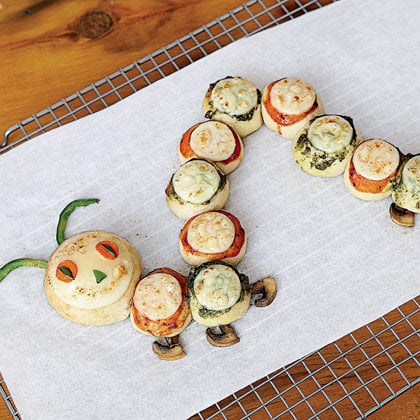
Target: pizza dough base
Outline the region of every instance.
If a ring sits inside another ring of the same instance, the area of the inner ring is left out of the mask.
[[[191,313],[189,313],[184,323],[179,328],[175,328],[173,329],[171,334],[163,336],[166,337],[172,337],[180,334],[190,323],[192,319]],[[142,329],[136,324],[134,320],[135,316],[134,313],[135,309],[133,304],[130,313],[130,321],[135,330],[136,330],[141,333],[151,336],[157,337],[160,335],[155,335]],[[180,316],[184,316],[186,312],[190,312],[188,304],[185,300],[182,304],[183,308],[181,313]]]
[[[250,305],[250,300],[251,296],[249,291],[244,295],[242,300],[233,305],[231,309],[227,312],[214,317],[209,317],[205,318],[201,317],[198,310],[202,307],[195,296],[190,296],[190,307],[193,319],[202,325],[209,327],[214,327],[222,325],[227,325],[244,316],[248,309]]]
[[[172,195],[166,195],[166,200],[168,205],[174,214],[181,219],[186,220],[195,215],[202,212],[207,211],[214,210],[218,210],[223,208],[227,202],[229,197],[229,183],[226,178],[226,182],[223,188],[218,191],[207,203],[202,205],[189,203],[185,201],[181,202],[176,198]]]
[[[216,111],[211,120],[216,120],[227,124],[234,128],[242,139],[248,135],[257,130],[261,127],[263,122],[261,112],[261,105],[259,105],[254,111],[253,115],[251,119],[246,121],[239,121],[234,117],[227,114]],[[212,109],[205,103],[202,110],[206,113],[208,110]]]
[[[354,196],[359,199],[367,201],[379,201],[388,197],[391,195],[391,190],[389,184],[385,187],[383,191],[378,193],[374,193],[362,192],[356,189],[352,184],[350,180],[349,172],[350,164],[350,160],[349,160],[345,169],[344,176],[344,184],[348,191]]]

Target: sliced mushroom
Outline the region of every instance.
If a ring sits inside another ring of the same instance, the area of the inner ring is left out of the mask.
[[[255,283],[250,285],[250,289],[251,295],[254,299],[253,302],[255,306],[260,307],[264,307],[270,305],[273,301],[276,296],[277,292],[277,288],[275,280],[271,277],[267,277],[261,280],[260,280]]]
[[[237,343],[241,340],[236,334],[235,330],[229,325],[220,325],[219,327],[211,328],[207,328],[206,335],[208,342],[214,346],[221,347],[227,347]],[[214,328],[218,328],[220,332],[216,332]]]
[[[179,336],[177,335],[172,337],[163,337],[161,342],[157,341],[153,341],[153,351],[159,359],[168,361],[175,360],[185,357],[186,355],[182,347],[179,343]]]
[[[398,206],[394,203],[392,203],[389,210],[391,218],[395,223],[401,226],[408,227],[414,227],[414,223],[415,217],[414,213],[409,210],[404,209]]]

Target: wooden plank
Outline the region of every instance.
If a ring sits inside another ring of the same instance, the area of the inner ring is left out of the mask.
[[[242,0],[214,0],[210,2],[202,0],[161,0],[109,0],[58,0],[30,1],[0,0],[0,54],[2,65],[0,76],[0,89],[2,101],[0,115],[0,132],[4,132],[10,126],[106,76],[164,46],[242,4]]]

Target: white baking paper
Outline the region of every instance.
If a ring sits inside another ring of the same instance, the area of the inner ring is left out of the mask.
[[[146,419],[187,417],[286,364],[333,341],[416,296],[420,289],[420,219],[412,230],[394,225],[388,215],[390,199],[378,202],[363,202],[348,194],[341,177],[325,180],[302,173],[291,157],[291,142],[264,127],[244,139],[246,150],[242,165],[230,175],[231,193],[226,208],[240,219],[248,234],[248,252],[238,268],[254,281],[270,274],[276,278],[279,291],[276,301],[268,308],[251,308],[245,317],[233,324],[242,341],[231,348],[214,348],[205,340],[204,328],[194,322],[180,337],[188,357],[174,362],[159,361],[151,351],[152,338],[135,332],[128,320],[111,326],[88,328],[63,319],[50,308],[43,291],[43,269],[24,268],[14,271],[0,285],[0,368],[23,419],[87,418],[92,419]],[[280,26],[235,43],[150,86],[110,108],[43,135],[0,157],[0,265],[20,256],[47,259],[55,246],[55,231],[59,213],[66,204],[75,198],[98,197],[101,203],[76,210],[69,221],[67,235],[90,229],[109,230],[126,238],[137,248],[144,262],[144,273],[166,265],[187,275],[189,268],[178,255],[177,240],[183,223],[166,207],[164,189],[177,165],[177,144],[183,132],[202,119],[201,102],[209,83],[229,75],[240,75],[260,87],[284,76],[297,76],[311,83],[323,100],[326,112],[352,116],[364,138],[379,137],[394,143],[404,152],[420,152],[420,9],[418,0],[343,0]]]

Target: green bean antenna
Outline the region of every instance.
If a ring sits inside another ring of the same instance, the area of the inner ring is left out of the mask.
[[[11,271],[20,267],[33,267],[44,268],[44,270],[47,266],[47,261],[42,260],[38,260],[27,258],[19,258],[21,259],[16,259],[9,262],[0,268],[0,283]]]
[[[65,231],[67,224],[68,219],[71,214],[77,207],[81,207],[90,205],[98,202],[101,200],[94,198],[88,199],[81,199],[75,200],[71,202],[64,208],[60,214],[58,223],[57,227],[56,236],[57,243],[60,244],[65,240]]]
[[[68,219],[72,212],[78,207],[87,206],[91,204],[97,203],[101,200],[94,198],[88,199],[81,199],[75,200],[68,204],[63,210],[60,214],[57,228],[56,237],[58,244],[60,244],[64,241],[65,237],[65,231]],[[47,265],[47,261],[28,258],[21,258],[10,261],[0,268],[0,282],[13,270],[20,267],[36,267],[46,269]]]

